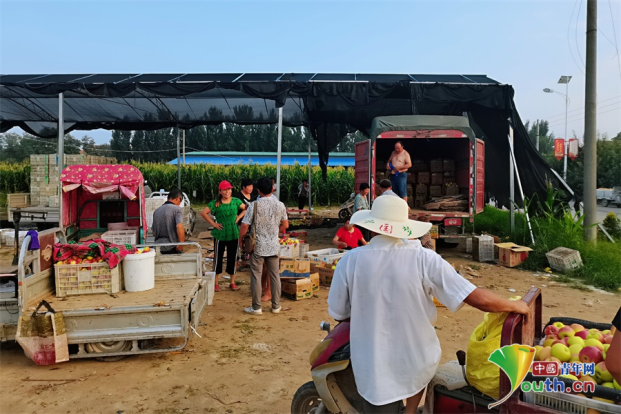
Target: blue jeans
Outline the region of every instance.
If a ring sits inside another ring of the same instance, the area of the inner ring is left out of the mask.
[[[393,190],[399,197],[403,198],[407,197],[407,172],[401,172],[398,176],[394,174],[390,174],[389,178],[392,185]]]

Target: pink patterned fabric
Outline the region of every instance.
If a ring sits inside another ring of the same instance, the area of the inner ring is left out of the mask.
[[[63,197],[63,222],[65,226],[76,222],[78,218],[79,203],[89,199],[99,199],[95,195],[115,191],[120,191],[123,198],[139,201],[141,208],[143,234],[147,235],[146,207],[144,197],[144,179],[141,173],[136,167],[129,165],[73,165],[67,167],[62,171],[61,178]],[[78,197],[75,190],[81,186],[86,192],[83,197]],[[137,200],[139,193],[141,198]]]

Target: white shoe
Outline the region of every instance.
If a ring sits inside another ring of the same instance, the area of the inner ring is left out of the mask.
[[[272,307],[271,312],[275,314],[279,313],[282,309],[282,306],[279,306],[279,307],[275,309],[273,308]]]
[[[261,315],[262,313],[262,309],[255,310],[252,306],[251,306],[244,309],[244,312],[248,314]]]

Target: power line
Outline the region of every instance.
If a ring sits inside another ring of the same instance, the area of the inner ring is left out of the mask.
[[[567,41],[571,57],[575,64],[584,76],[584,72],[581,67],[578,63],[573,53],[570,40],[571,27],[573,22],[573,18],[578,0],[576,0],[574,4],[574,8],[572,10],[572,14],[570,18],[570,21],[568,25],[567,36]]]
[[[575,34],[575,38],[576,48],[578,56],[579,57],[582,64],[582,67],[586,67],[583,59],[582,58],[578,44],[578,25],[581,8],[583,0],[580,0],[580,4],[578,8],[578,13],[576,17]]]
[[[560,117],[564,117],[566,113],[561,113],[559,114],[543,118],[544,119],[550,121],[550,119]],[[599,104],[612,100],[616,99],[621,98],[621,95],[618,96],[599,101],[598,104]],[[575,109],[568,112],[568,114],[575,112],[584,110],[584,106],[579,108]]]
[[[612,1],[608,0],[609,6],[611,13],[611,18],[613,30],[614,40],[615,38],[615,44],[616,54],[619,70],[620,78],[621,76],[621,58],[619,55],[619,51],[617,41],[616,31],[615,27],[615,23],[612,10],[611,2]]]
[[[621,107],[616,107],[618,108],[613,108],[606,111],[596,113],[599,115],[615,111],[620,111]],[[575,118],[569,119],[568,118],[568,122],[574,122],[579,121],[584,119],[584,115],[581,115]],[[564,119],[563,122],[558,122],[554,124],[550,124],[549,127],[564,125]],[[617,105],[620,103],[614,103],[612,104],[603,106],[598,108],[599,109],[615,105]]]

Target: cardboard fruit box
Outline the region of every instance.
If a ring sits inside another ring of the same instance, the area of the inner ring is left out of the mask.
[[[302,278],[300,279],[282,279],[281,282],[282,296],[289,299],[297,301],[311,298],[313,294],[312,291],[312,283],[310,278]]]
[[[499,247],[498,263],[503,266],[508,267],[514,267],[519,265],[524,262],[527,258],[529,253],[532,249],[528,247],[522,246],[509,242],[507,243],[496,243],[495,246]]]
[[[316,266],[315,270],[319,276],[319,282],[321,286],[330,286],[334,275],[335,269],[331,269],[334,265],[325,264],[321,264]]]
[[[320,284],[320,277],[318,273],[311,273],[310,278],[312,286],[312,291],[313,293],[319,290]]]
[[[310,278],[310,259],[290,258],[280,258],[280,269],[279,273],[282,278]]]

